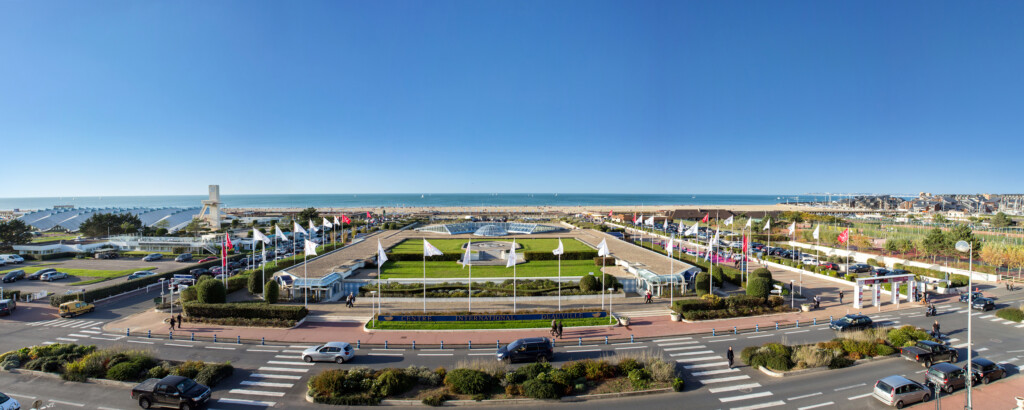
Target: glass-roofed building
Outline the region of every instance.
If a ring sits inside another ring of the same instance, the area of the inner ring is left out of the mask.
[[[564,228],[557,226],[534,223],[514,222],[463,222],[461,223],[443,224],[431,225],[415,229],[418,231],[452,235],[465,234],[472,234],[477,236],[494,237],[505,236],[511,234],[533,234],[553,232],[564,230]]]

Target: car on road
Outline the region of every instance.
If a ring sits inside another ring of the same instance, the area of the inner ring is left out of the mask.
[[[8,264],[19,264],[24,262],[24,258],[18,255],[14,254],[0,254],[0,260],[4,261]]]
[[[853,264],[848,267],[847,272],[850,273],[865,273],[871,271],[871,266],[866,264]]]
[[[308,363],[315,361],[331,361],[340,364],[350,360],[354,358],[354,350],[350,344],[346,342],[329,342],[322,345],[310,347],[304,350],[301,356],[304,361]]]
[[[927,401],[931,399],[930,389],[923,385],[899,375],[893,375],[876,381],[872,394],[878,400],[887,405],[901,409],[907,405]]]
[[[995,309],[995,303],[992,299],[983,297],[979,298],[973,300],[972,303],[971,308],[976,310],[987,311]]]
[[[49,281],[51,282],[55,280],[64,279],[68,277],[67,273],[56,271],[43,274],[40,278],[41,281]]]
[[[158,253],[154,253],[146,256],[142,258],[142,261],[157,261],[162,259],[163,255]]]
[[[11,299],[0,299],[0,315],[11,315],[16,310],[17,304],[15,300]]]
[[[890,275],[905,275],[912,274],[912,272],[906,270],[900,269],[895,269],[891,271]]]
[[[952,394],[956,390],[965,387],[967,382],[966,370],[950,363],[937,363],[928,368],[926,372],[926,377],[925,384],[930,387],[943,390],[948,394]]]
[[[0,410],[20,410],[21,408],[20,403],[16,400],[0,392]]]
[[[61,304],[58,308],[59,316],[63,318],[77,316],[85,313],[89,313],[95,311],[95,305],[80,301],[72,301]]]
[[[497,361],[504,361],[510,363],[517,361],[533,360],[538,361],[544,360],[551,361],[554,356],[554,351],[549,339],[544,337],[529,338],[519,339],[499,348],[496,354]]]
[[[211,388],[197,383],[193,380],[182,376],[175,376],[171,375],[161,379],[151,378],[134,387],[131,391],[131,398],[138,401],[140,407],[145,409],[153,407],[168,407],[185,410],[191,410],[201,407],[211,398]]]
[[[28,275],[26,279],[33,280],[39,280],[42,275],[48,273],[52,272],[56,272],[56,269],[50,268],[46,268],[37,271]]]
[[[992,381],[1006,377],[1006,371],[1002,366],[984,358],[977,357],[971,360],[972,378],[974,384],[980,383],[987,384]],[[964,366],[965,371],[968,366]]]
[[[207,257],[198,261],[198,263],[203,263],[213,261],[218,259],[215,257]]]
[[[983,298],[985,297],[982,292],[980,292],[974,291],[976,292],[971,292],[974,296],[970,296],[970,293],[966,293],[960,294],[959,298],[959,302],[962,303],[967,303],[969,295],[973,300],[974,299]]]
[[[183,253],[185,254],[181,254],[174,258],[175,262],[190,262],[194,259],[191,253]]]
[[[868,316],[857,314],[849,314],[830,323],[829,327],[833,330],[841,332],[856,330],[861,330],[869,328],[873,326],[873,322]]]
[[[954,363],[958,361],[958,355],[957,351],[942,343],[933,342],[928,340],[918,340],[914,346],[904,347],[900,349],[901,355],[907,360],[920,363],[925,367],[931,367],[933,363],[947,361]]]
[[[156,275],[158,273],[154,271],[137,271],[130,274],[127,277],[127,279],[130,280]]]
[[[15,282],[21,279],[24,279],[26,277],[24,270],[15,270],[11,271],[4,275],[2,279],[0,279],[3,283]]]

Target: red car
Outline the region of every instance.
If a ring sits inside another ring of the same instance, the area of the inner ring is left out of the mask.
[[[199,259],[199,263],[203,263],[216,260],[219,258],[213,257],[208,257],[200,260]]]
[[[826,262],[819,265],[820,266],[825,269],[833,270],[835,271],[839,271],[839,265],[835,263],[830,262]]]

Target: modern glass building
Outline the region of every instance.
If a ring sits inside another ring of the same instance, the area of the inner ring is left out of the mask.
[[[511,222],[466,222],[462,223],[442,224],[428,226],[416,229],[416,231],[437,233],[453,235],[462,234],[473,234],[477,236],[492,237],[505,236],[511,234],[529,234],[553,232],[565,229],[557,226],[533,223]]]

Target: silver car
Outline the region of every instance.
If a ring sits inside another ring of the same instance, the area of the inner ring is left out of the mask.
[[[302,358],[305,362],[322,361],[333,361],[340,364],[352,359],[354,356],[354,350],[349,343],[343,342],[329,342],[323,345],[307,348],[302,354]]]
[[[68,277],[67,273],[57,271],[45,273],[41,275],[40,280],[45,281],[52,281],[60,279],[64,279]]]
[[[930,400],[930,389],[919,383],[898,375],[894,375],[882,379],[876,382],[873,392],[873,396],[880,401],[888,405],[901,409],[907,405]]]

